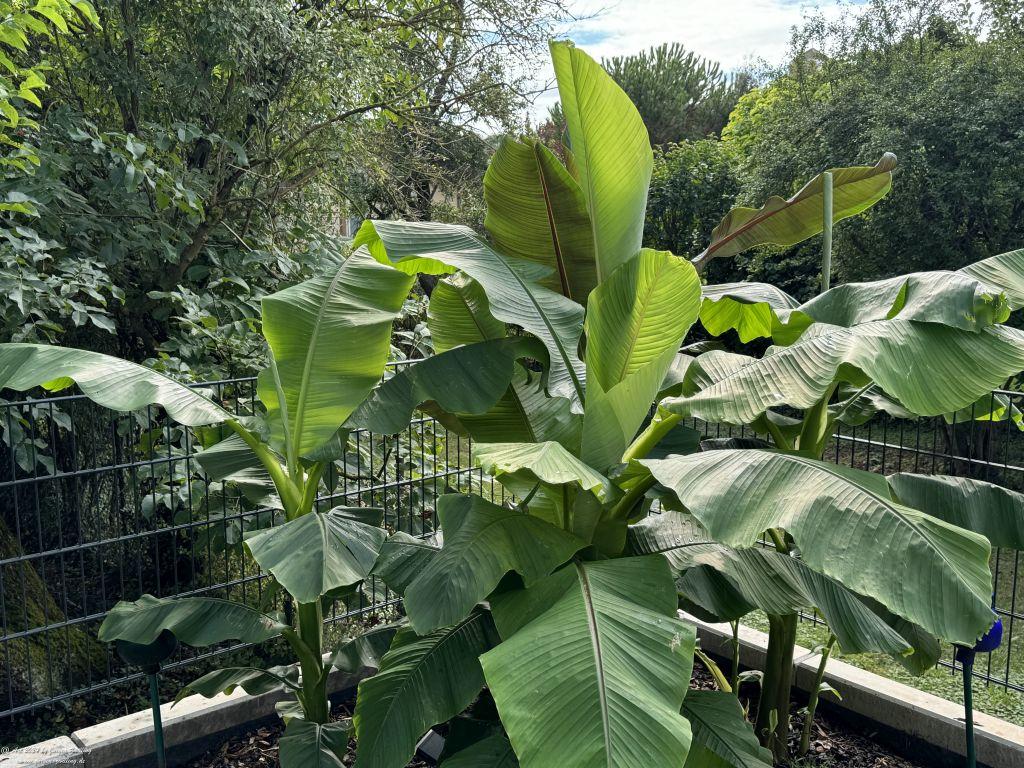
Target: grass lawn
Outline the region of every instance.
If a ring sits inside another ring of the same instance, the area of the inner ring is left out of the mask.
[[[876,653],[846,654],[835,652],[832,658],[839,658],[848,663],[957,703],[963,703],[962,680],[959,670],[955,675],[947,666],[937,666],[919,677],[910,674],[897,662],[885,655]],[[1000,685],[987,683],[975,679],[974,692],[975,709],[1024,727],[1024,694],[1005,689]],[[808,649],[824,644],[828,637],[828,630],[823,626],[804,621],[798,625],[797,643]],[[1024,680],[1024,652],[1019,639],[1014,644],[1009,677],[1009,681],[1019,684]],[[744,625],[766,632],[768,628],[767,618],[762,612],[755,612],[741,620]],[[1005,672],[1006,658],[1005,652],[992,654],[992,677],[1002,678]],[[985,672],[988,668],[988,655],[979,655],[975,664],[977,672]],[[947,660],[953,658],[951,650],[943,656]]]

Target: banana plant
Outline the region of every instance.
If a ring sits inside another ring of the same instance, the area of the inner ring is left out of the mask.
[[[444,275],[431,297],[428,318],[437,356],[381,384],[349,420],[362,427],[386,432],[421,408],[472,439],[474,460],[506,491],[502,505],[474,495],[446,495],[438,503],[441,533],[424,540],[399,533],[385,541],[374,573],[403,597],[409,620],[380,662],[380,671],[360,684],[354,716],[358,768],[402,768],[423,732],[438,723],[448,723],[443,766],[758,766],[784,756],[796,612],[815,609],[827,621],[844,649],[886,651],[919,672],[936,663],[939,639],[970,644],[991,625],[989,547],[1021,532],[1022,509],[1005,499],[999,516],[981,514],[998,490],[944,479],[884,477],[827,464],[822,455],[837,423],[861,423],[879,411],[908,416],[956,413],[977,403],[1024,366],[1024,333],[1002,324],[1024,299],[1024,263],[1011,253],[955,273],[925,274],[858,288],[843,285],[805,305],[764,285],[701,286],[697,265],[763,243],[792,243],[823,231],[821,177],[791,197],[729,214],[696,264],[640,246],[651,155],[642,122],[624,94],[593,60],[567,42],[551,44],[570,145],[557,155],[532,138],[507,139],[493,157],[484,180],[487,236],[447,223],[365,221],[354,243],[400,271]],[[761,607],[772,617],[772,646],[755,724],[749,724],[718,667],[722,689],[707,695],[686,693],[695,652],[693,628],[676,613],[681,607],[730,620]],[[878,164],[832,170],[835,221],[868,209],[888,192],[896,159],[886,154]],[[708,328],[777,340],[760,359],[681,344],[698,317]],[[702,441],[687,419],[748,426],[765,439]],[[480,351],[528,344],[495,366]],[[989,409],[988,418],[1010,418],[1012,408]]]
[[[387,536],[379,508],[337,507],[324,512],[315,509],[323,473],[345,445],[349,417],[379,381],[388,359],[393,322],[410,290],[413,277],[378,262],[365,250],[357,251],[324,274],[266,297],[262,306],[262,329],[268,345],[269,366],[259,375],[257,391],[263,407],[260,415],[239,417],[197,391],[150,368],[91,351],[26,344],[0,344],[0,389],[26,390],[38,386],[54,391],[76,384],[84,395],[103,406],[125,412],[157,404],[176,422],[202,431],[206,448],[195,456],[211,478],[228,480],[283,511],[284,524],[247,533],[244,548],[285,594],[285,614],[266,613],[250,605],[207,597],[159,598],[148,595],[115,605],[99,629],[100,640],[150,644],[167,629],[181,642],[198,648],[230,640],[256,643],[280,636],[289,644],[298,664],[266,670],[247,667],[218,669],[185,686],[178,698],[194,691],[208,697],[239,687],[253,694],[281,689],[295,698],[283,708],[288,723],[279,751],[284,768],[305,768],[310,765],[341,766],[348,742],[349,722],[331,722],[327,692],[328,676],[334,668],[354,672],[376,663],[382,643],[385,648],[397,629],[393,627],[357,639],[328,655],[324,647],[323,614],[335,599],[352,594],[370,573]]]

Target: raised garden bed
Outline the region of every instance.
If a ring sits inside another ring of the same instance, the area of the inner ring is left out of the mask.
[[[805,768],[926,768],[925,764],[912,762],[871,740],[872,733],[856,725],[830,715],[818,715],[809,756],[797,765]],[[284,729],[280,724],[255,728],[231,740],[190,763],[187,768],[268,768],[277,766],[278,741]],[[691,688],[712,689],[713,685],[709,676],[697,666]],[[794,718],[791,734],[791,742],[794,748],[799,741],[802,720],[799,716]],[[351,713],[348,703],[334,708],[334,715],[338,718],[349,717]],[[417,759],[409,763],[408,768],[424,768],[435,764]],[[345,765],[353,765],[355,761],[355,743],[350,741],[350,751]]]

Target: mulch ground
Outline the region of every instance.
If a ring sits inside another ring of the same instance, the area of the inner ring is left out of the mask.
[[[872,740],[870,733],[861,732],[844,723],[819,713],[816,718],[809,756],[795,765],[803,768],[926,768],[921,764],[915,763],[898,756]],[[190,763],[189,768],[272,768],[278,765],[278,741],[284,729],[281,724],[261,727],[231,741]],[[695,688],[710,689],[715,685],[698,665],[691,686]],[[790,743],[793,748],[799,743],[802,719],[796,715],[793,721]],[[339,720],[352,714],[345,705],[335,708],[334,717]],[[350,741],[349,753],[345,759],[345,765],[353,765],[355,761],[355,743]],[[414,760],[407,768],[428,768],[432,763]]]

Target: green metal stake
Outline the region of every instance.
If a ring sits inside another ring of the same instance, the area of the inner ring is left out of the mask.
[[[964,684],[965,722],[966,738],[967,768],[976,768],[976,759],[974,725],[973,718],[973,667],[975,654],[973,650],[968,654],[964,654],[962,659]]]
[[[973,668],[976,654],[980,652],[990,653],[997,649],[1001,644],[1003,630],[1001,620],[993,614],[995,619],[991,627],[976,643],[973,647],[956,646],[955,660],[960,662],[962,666],[965,715],[965,725],[967,768],[976,768],[976,754],[973,709]],[[993,594],[992,601],[994,611],[995,595]]]
[[[833,214],[833,174],[827,170],[823,175],[823,215],[822,266],[822,292],[829,290],[830,286],[832,246]]]
[[[122,640],[115,641],[115,646],[119,655],[130,665],[140,667],[148,677],[154,732],[156,764],[159,768],[166,768],[165,746],[160,707],[159,684],[159,674],[162,662],[171,656],[177,647],[177,641],[173,633],[166,629],[150,644],[138,644]]]
[[[160,709],[159,682],[159,672],[152,672],[148,675],[150,687],[150,695],[153,717],[155,748],[158,768],[166,768],[166,762],[161,713]]]

